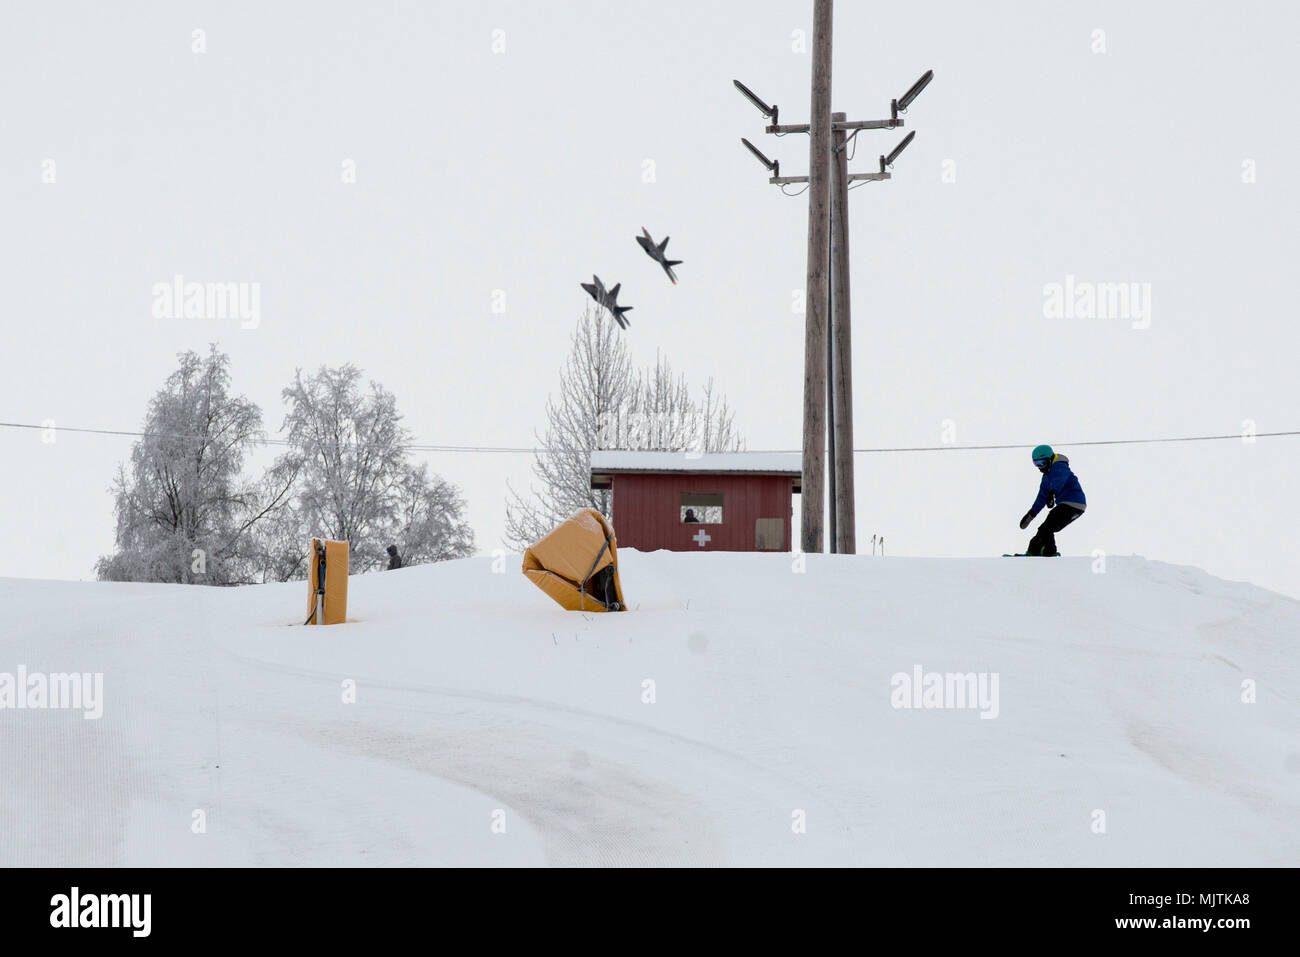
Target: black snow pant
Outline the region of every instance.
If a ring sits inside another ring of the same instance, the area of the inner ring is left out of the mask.
[[[1040,556],[1049,557],[1058,555],[1054,534],[1070,524],[1083,514],[1083,510],[1069,504],[1060,504],[1051,509],[1046,519],[1032,538],[1025,553],[1030,556]]]

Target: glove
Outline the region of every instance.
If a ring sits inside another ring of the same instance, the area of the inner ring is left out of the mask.
[[[1048,508],[1054,508],[1056,504],[1056,495],[1055,491],[1049,491],[1048,496],[1046,502]]]
[[[1019,526],[1022,530],[1027,528],[1034,518],[1034,514],[1031,512],[1027,512],[1020,521]]]

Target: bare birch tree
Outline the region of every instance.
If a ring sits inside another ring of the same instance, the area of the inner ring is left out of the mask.
[[[522,548],[541,537],[580,508],[591,507],[612,518],[612,493],[590,488],[590,454],[597,449],[639,449],[669,451],[735,451],[744,447],[724,398],[715,397],[711,379],[699,401],[693,398],[684,376],[675,376],[666,356],[659,355],[652,369],[634,373],[627,347],[617,328],[604,314],[588,309],[581,316],[571,336],[571,350],[561,374],[559,397],[549,396],[546,405],[547,426],[531,468],[537,484],[527,497],[510,488],[507,497],[505,539],[509,547]]]

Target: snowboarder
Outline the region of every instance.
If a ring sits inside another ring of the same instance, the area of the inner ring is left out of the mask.
[[[386,550],[389,558],[387,570],[399,569],[403,566],[403,562],[396,545],[389,545]]]
[[[1042,474],[1039,492],[1032,507],[1021,519],[1019,527],[1024,530],[1045,506],[1052,509],[1029,543],[1025,555],[1050,557],[1058,555],[1054,535],[1082,515],[1086,507],[1086,499],[1078,479],[1070,469],[1067,456],[1055,452],[1049,445],[1039,445],[1032,450],[1032,461]]]

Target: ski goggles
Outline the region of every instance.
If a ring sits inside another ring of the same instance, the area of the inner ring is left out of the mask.
[[[1048,466],[1052,463],[1052,459],[1038,459],[1034,461],[1034,465],[1038,468],[1042,469]]]

